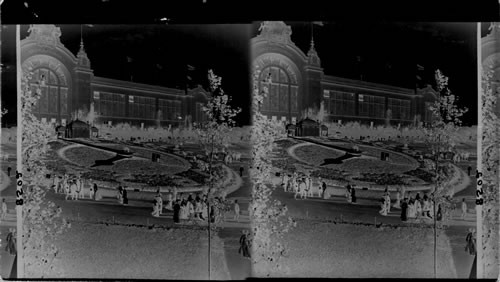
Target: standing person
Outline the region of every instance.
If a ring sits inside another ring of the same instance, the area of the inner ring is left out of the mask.
[[[176,201],[175,199],[175,204],[173,206],[173,217],[174,223],[179,223],[180,221],[180,212],[181,210],[180,201],[178,198]]]
[[[194,209],[193,200],[188,200],[187,203],[188,213],[188,217],[190,220],[194,218]]]
[[[345,196],[348,203],[351,203],[352,199],[351,198],[351,186],[349,185],[347,185],[346,188]]]
[[[326,199],[326,191],[327,187],[326,182],[323,181],[322,184],[322,188],[321,197],[324,199]]]
[[[158,192],[158,197],[157,195],[158,199],[159,213],[161,214],[163,210],[163,201],[162,197],[161,192]]]
[[[10,178],[10,175],[12,168],[9,166],[7,169],[7,173]]]
[[[234,216],[234,220],[239,222],[240,212],[240,207],[238,203],[238,200],[235,200],[234,203],[234,211],[235,215]]]
[[[286,173],[282,172],[283,174],[282,184],[285,192],[287,191],[288,177],[288,175]]]
[[[9,228],[9,232],[6,239],[7,243],[5,250],[9,252],[10,255],[16,255],[17,251],[16,246],[16,238],[15,229],[13,228]]]
[[[155,217],[159,217],[158,202],[158,195],[156,195],[153,202],[153,210],[152,215]]]
[[[470,176],[472,168],[471,166],[468,166],[468,176]]]
[[[386,212],[389,213],[390,211],[391,206],[390,193],[388,192],[388,188],[386,188],[385,191],[385,196]]]
[[[78,200],[78,193],[77,189],[78,189],[76,182],[76,181],[72,180],[74,181],[71,181],[70,189],[71,191],[71,199],[74,200]]]
[[[98,193],[98,187],[96,183],[94,183],[93,186],[93,190],[95,194],[94,195],[94,200],[98,200],[97,201],[101,199],[102,198],[100,193]]]
[[[128,205],[128,200],[127,189],[123,189],[123,205]],[[160,212],[161,214],[161,209]]]
[[[401,188],[399,187],[397,188],[396,197],[396,201],[394,205],[393,206],[394,208],[399,209],[401,208],[401,202],[400,204],[401,198]]]
[[[1,218],[2,220],[5,219],[6,216],[8,211],[6,201],[5,203],[5,198],[3,198],[2,201],[2,205],[1,207],[2,211]]]
[[[92,184],[89,180],[89,198],[93,200],[95,200],[95,192],[94,188],[95,184]]]
[[[387,214],[387,206],[386,202],[387,200],[385,196],[383,196],[380,201],[381,205],[381,210],[379,212],[381,215],[386,216]]]
[[[69,180],[65,179],[67,180],[64,180],[64,186],[65,200],[69,200],[68,199],[70,196],[70,185]]]
[[[473,228],[469,228],[468,233],[466,237],[466,241],[467,243],[465,249],[465,251],[469,252],[470,255],[476,255],[476,244],[475,231]]]
[[[241,164],[239,169],[240,175],[240,177],[243,177],[243,173],[244,169],[242,165]]]
[[[301,197],[301,199],[306,199],[307,197],[307,185],[305,181],[305,178],[302,178],[299,188]]]
[[[53,184],[55,193],[58,193],[59,181],[60,180],[58,175],[54,175],[54,177]]]
[[[207,201],[202,200],[201,203],[201,218],[204,222],[208,217],[208,208]]]
[[[356,199],[355,188],[353,187],[351,187],[351,201],[352,203],[356,203],[357,197]]]
[[[415,201],[414,205],[415,203],[416,213],[416,218],[418,218],[424,215],[424,214],[421,203],[419,202],[421,201],[415,200]]]
[[[294,193],[294,198],[296,201],[297,197],[298,195],[299,197],[299,183],[297,183],[301,180],[295,179],[293,185],[293,190],[295,194]]]
[[[404,198],[402,203],[401,204],[401,215],[400,217],[403,222],[407,221],[407,211],[408,207],[407,198]]]
[[[463,198],[461,204],[461,211],[462,211],[461,215],[461,219],[463,219],[464,220],[467,214],[467,205],[465,201],[465,198]]]
[[[78,176],[77,183],[77,184],[79,188],[79,198],[85,199],[83,198],[85,198],[84,181],[81,177],[82,176]]]
[[[240,247],[238,251],[238,253],[242,254],[245,257],[250,257],[249,246],[249,244],[247,236],[247,230],[243,230],[242,233],[243,233],[240,237],[239,244],[240,242]]]
[[[123,204],[123,189],[121,185],[118,188],[118,192],[117,197],[120,204]]]

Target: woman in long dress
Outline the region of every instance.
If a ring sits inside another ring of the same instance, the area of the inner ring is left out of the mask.
[[[346,197],[348,203],[351,203],[352,202],[351,195],[351,186],[349,185],[347,185],[345,193],[345,197]]]
[[[173,205],[174,205],[172,197],[172,194],[168,194],[167,198],[167,202],[165,206],[165,209],[169,211],[172,211],[173,209]]]
[[[178,200],[176,200],[175,204],[173,206],[173,213],[174,211],[173,217],[174,223],[179,223],[180,221],[180,214],[181,210],[180,201]]]
[[[353,187],[351,187],[351,201],[352,203],[356,203],[357,197],[356,199],[355,188]]]
[[[71,192],[71,199],[74,200],[78,200],[77,185],[74,181],[71,184],[70,188]]]
[[[10,255],[16,255],[17,251],[16,246],[16,239],[15,232],[14,228],[9,228],[9,232],[6,239],[7,243],[5,250],[8,251]]]
[[[202,209],[201,214],[202,220],[206,220],[208,217],[208,206],[206,202],[207,201],[202,201]]]
[[[156,196],[153,202],[153,210],[152,215],[155,217],[159,217],[158,202],[158,200]]]
[[[185,220],[189,219],[188,218],[189,211],[187,205],[187,203],[184,199],[181,204],[180,213],[180,219]]]
[[[387,201],[386,197],[382,197],[380,201],[381,205],[381,210],[378,212],[382,215],[385,216],[387,215],[387,211],[386,207],[387,207],[386,201]]]
[[[98,201],[102,199],[102,193],[100,189],[99,190],[97,184],[94,183],[94,184],[95,200]]]
[[[408,199],[404,198],[402,203],[401,206],[401,215],[400,217],[403,222],[407,221],[407,215],[408,205],[407,200]]]
[[[70,184],[69,180],[65,180],[67,181],[64,181],[64,186],[65,200],[68,200],[70,196]]]
[[[398,186],[396,194],[396,201],[393,206],[394,208],[399,209],[401,208],[400,204],[401,194],[401,190]]]
[[[239,241],[240,245],[240,247],[238,251],[238,253],[240,253],[245,257],[250,257],[250,251],[249,244],[247,236],[247,230],[242,230],[243,234],[241,236]]]
[[[420,218],[422,215],[422,206],[419,200],[418,202],[416,199],[415,204],[416,208],[416,212],[415,216],[416,218]]]

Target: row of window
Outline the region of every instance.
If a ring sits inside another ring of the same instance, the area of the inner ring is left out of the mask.
[[[47,85],[43,86],[39,86],[35,84],[31,84],[31,89],[32,93],[36,93],[36,88],[39,87],[41,91],[41,94],[37,102],[33,107],[33,112],[36,114],[57,114],[59,113],[63,115],[68,114],[68,88],[64,87],[51,86]]]
[[[297,114],[298,110],[298,86],[294,84],[290,83],[290,79],[287,73],[282,68],[270,66],[266,68],[261,72],[261,76],[259,80],[261,84],[259,89],[262,89],[262,84],[269,75],[271,79],[271,83],[267,85],[268,87],[268,94],[263,100],[261,108],[262,111],[268,111],[286,113],[292,112]]]
[[[324,106],[328,109],[329,114],[341,116],[355,116],[356,95],[354,93],[341,91],[328,90],[324,90],[324,100],[328,104]],[[385,102],[385,97],[362,94],[358,94],[358,116],[377,118],[385,118],[387,113]],[[409,100],[389,98],[387,108],[391,110],[391,119],[406,120],[411,120],[411,103]]]
[[[156,99],[154,98],[128,95],[128,117],[148,119],[157,119],[158,117],[162,120],[177,120],[182,113],[182,105],[181,101],[173,100],[159,99],[158,104],[159,113],[156,110]],[[94,107],[96,112],[101,116],[114,117],[126,117],[126,103],[127,95],[121,94],[94,91]]]

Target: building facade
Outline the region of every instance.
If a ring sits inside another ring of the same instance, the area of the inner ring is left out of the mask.
[[[125,122],[134,125],[175,125],[183,124],[187,121],[202,122],[205,118],[202,108],[208,99],[206,91],[200,87],[186,91],[183,90],[119,80],[95,76],[91,67],[91,62],[86,53],[82,42],[79,51],[76,56],[63,45],[60,40],[61,33],[60,28],[53,25],[32,25],[29,30],[29,35],[21,41],[21,64],[24,72],[33,71],[33,77],[30,82],[33,89],[38,81],[45,81],[41,86],[41,96],[34,110],[37,117],[48,122],[64,125],[74,119],[78,111],[86,113],[93,109],[95,117],[94,121],[100,123],[115,124],[119,122]]]
[[[391,124],[412,124],[418,122],[430,122],[431,114],[427,107],[437,99],[436,92],[430,87],[416,90],[369,82],[349,79],[326,75],[321,66],[321,60],[312,40],[307,55],[291,41],[292,28],[283,22],[263,22],[259,29],[259,34],[251,40],[252,60],[252,67],[260,69],[259,88],[266,82],[266,77],[270,75],[269,95],[264,100],[261,106],[262,113],[272,119],[294,123],[307,116],[308,109],[319,110],[322,104],[326,113],[325,122],[336,122],[357,121],[365,123],[383,124],[389,115]]]

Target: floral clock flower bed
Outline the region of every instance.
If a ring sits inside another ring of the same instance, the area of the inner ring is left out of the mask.
[[[166,164],[170,166],[183,166],[187,165],[187,162],[182,162],[179,158],[165,154],[160,154],[160,156],[159,163],[164,164]],[[154,153],[154,151],[135,147],[130,148],[130,149],[134,156],[142,157],[147,159],[150,160],[152,159],[152,153]]]
[[[324,159],[335,159],[340,157],[344,155],[345,153],[337,150],[331,149],[316,145],[304,145],[306,146],[301,146],[297,148],[294,152],[296,156],[307,163],[317,165],[321,165],[324,161]]]
[[[130,159],[127,159],[118,161],[112,166],[102,166],[103,169],[113,171],[117,173],[124,174],[128,174],[135,173],[152,175],[157,174],[164,174],[173,175],[183,171],[184,167],[171,166],[146,160]]]
[[[76,147],[68,149],[64,153],[65,157],[69,159],[70,161],[85,167],[89,167],[95,164],[95,160],[105,160],[113,158],[116,154],[113,153],[81,146],[83,147]]]
[[[389,159],[391,163],[395,163],[405,165],[411,165],[416,167],[414,168],[418,167],[418,162],[412,158],[404,155],[402,154],[395,153],[388,150],[383,150],[368,146],[359,145],[359,147],[362,152],[362,154],[375,157],[380,159],[381,153],[382,152],[390,153],[389,154]]]
[[[356,173],[392,173],[396,174],[403,173],[407,171],[415,169],[414,165],[396,164],[391,162],[383,161],[375,159],[354,158],[347,160],[341,164],[330,164],[325,167],[335,168],[346,171]]]
[[[87,171],[82,173],[82,177],[88,179],[96,180],[106,182],[117,182],[116,177],[113,172],[100,170],[98,169],[93,169],[89,171]]]
[[[345,177],[342,175],[341,171],[333,169],[322,167],[321,167],[318,169],[313,171],[311,174],[312,177],[320,177],[324,179],[337,180],[342,181],[346,181]]]
[[[380,174],[372,173],[362,173],[361,177],[352,178],[355,180],[374,183],[380,185],[405,185],[404,177],[390,173],[384,173]]]
[[[195,171],[191,170],[187,170],[180,173],[178,173],[175,175],[181,176],[187,178],[196,182],[196,183],[203,184],[205,183],[206,176],[203,175]]]
[[[407,175],[413,176],[418,178],[426,182],[427,183],[432,183],[435,176],[436,175],[432,173],[422,169],[415,169],[417,170],[412,170],[404,173]]]
[[[177,185],[177,184],[174,177],[165,175],[151,175],[139,174],[135,174],[134,173],[133,178],[124,179],[124,181],[135,183],[144,183],[149,185],[150,186],[170,186],[172,187]]]

